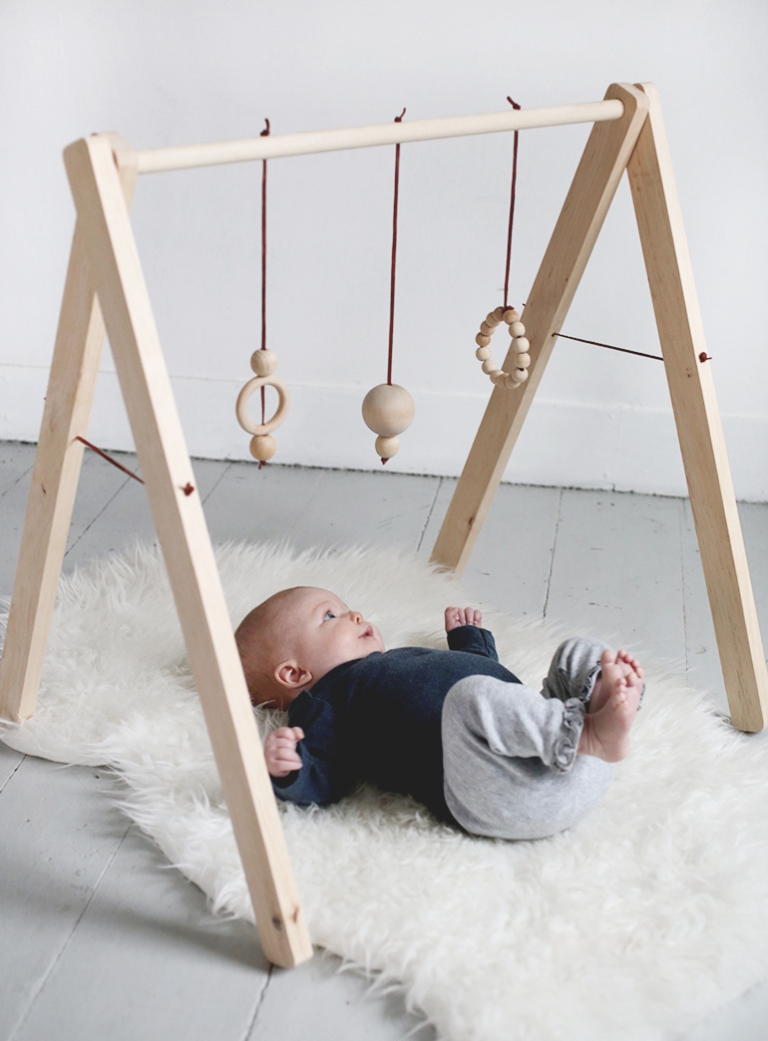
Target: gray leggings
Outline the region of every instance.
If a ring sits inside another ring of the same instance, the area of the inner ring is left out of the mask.
[[[588,755],[576,755],[583,720],[600,668],[600,658],[607,645],[597,640],[578,638],[563,642],[555,653],[541,694],[527,686],[481,675],[466,677],[455,684],[446,697],[442,717],[445,798],[453,816],[466,831],[478,835],[509,839],[531,839],[547,837],[572,826],[598,804],[608,789],[613,773],[613,765]]]

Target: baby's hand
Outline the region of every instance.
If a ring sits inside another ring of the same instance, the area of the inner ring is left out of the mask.
[[[297,743],[304,738],[304,731],[299,727],[283,727],[270,732],[265,740],[264,751],[268,772],[272,777],[281,778],[302,767],[302,761],[296,750]]]
[[[482,615],[479,610],[469,607],[464,608],[452,607],[448,607],[445,611],[445,628],[447,633],[460,626],[470,625],[480,627],[482,626]]]

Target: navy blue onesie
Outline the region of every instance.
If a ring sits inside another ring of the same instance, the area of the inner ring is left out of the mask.
[[[474,626],[461,626],[448,633],[449,650],[409,647],[380,652],[339,665],[293,700],[288,710],[288,727],[301,726],[306,737],[296,747],[304,765],[284,778],[271,778],[277,797],[302,805],[335,803],[361,782],[370,782],[387,791],[408,794],[426,805],[439,819],[454,821],[443,794],[442,709],[447,693],[458,680],[471,675],[489,675],[511,683],[521,682],[499,662],[492,633]]]

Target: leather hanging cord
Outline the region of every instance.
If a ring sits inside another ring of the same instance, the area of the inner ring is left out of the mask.
[[[391,270],[390,303],[390,313],[388,355],[387,384],[392,385],[393,344],[395,297],[397,237],[399,188],[400,154],[401,146],[398,142],[396,149],[394,185],[393,224]],[[394,122],[401,122],[406,112],[405,107],[400,115],[395,118]]]
[[[263,159],[261,209],[261,321],[261,349],[266,350],[266,271],[267,267],[266,260],[266,214],[267,192],[267,160]],[[266,423],[265,402],[265,388],[261,386],[261,400],[262,424]],[[270,119],[265,119],[266,126],[259,136],[270,136]],[[260,470],[264,463],[260,463]]]
[[[664,361],[663,357],[659,355],[654,355],[641,352],[599,342],[567,335],[560,333],[552,333],[553,336],[567,339],[582,343],[594,345],[634,355]]]
[[[508,295],[513,227],[515,205],[518,155],[519,131],[514,130],[513,156],[510,201],[505,273],[503,305],[506,310],[508,306]],[[514,110],[520,110],[521,106],[511,99],[507,97]]]
[[[138,475],[128,469],[105,452],[82,437],[78,435],[75,439],[83,444],[98,455],[130,477],[142,484],[145,483]]]

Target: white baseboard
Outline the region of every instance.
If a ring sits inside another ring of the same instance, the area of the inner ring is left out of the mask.
[[[671,410],[536,400],[504,476],[505,482],[629,491],[666,495],[686,495],[684,475]],[[287,420],[274,435],[279,443],[275,463],[371,470],[381,468],[373,448],[374,437],[361,421],[360,406],[365,390],[353,387],[292,385],[292,406]],[[401,452],[387,464],[391,471],[449,476],[459,475],[487,400],[483,395],[413,392],[417,413],[411,429],[401,436]],[[233,381],[178,377],[171,379],[191,455],[206,458],[249,459],[247,435],[237,426],[233,405],[241,385]],[[737,498],[748,501],[768,502],[768,420],[762,417],[723,415],[723,421]],[[48,372],[43,367],[0,365],[0,440],[37,441]],[[133,450],[133,442],[114,372],[101,373],[90,429],[90,438],[108,450]]]

